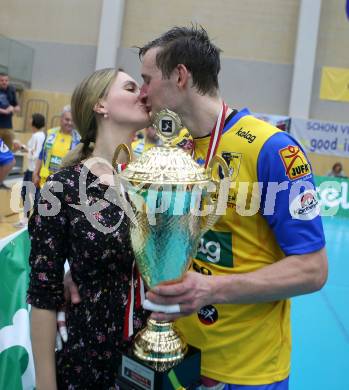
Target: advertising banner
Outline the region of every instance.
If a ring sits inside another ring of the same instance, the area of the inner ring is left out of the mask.
[[[338,123],[315,120],[311,120],[292,118],[290,132],[302,145],[307,152],[336,156],[349,157],[349,124]]]
[[[28,284],[29,270],[28,260],[30,248],[30,242],[27,230],[22,231],[0,241],[0,264],[1,272],[0,295],[0,389],[23,390],[32,390],[35,386],[34,366],[30,338],[28,303],[26,303],[26,293]]]

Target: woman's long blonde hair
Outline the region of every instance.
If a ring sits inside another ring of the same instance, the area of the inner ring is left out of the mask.
[[[81,142],[72,150],[66,155],[62,162],[62,167],[66,167],[74,165],[89,157],[92,153],[96,139],[98,126],[98,115],[94,110],[95,105],[101,99],[107,96],[111,85],[117,76],[118,70],[111,68],[108,68],[96,71],[92,74],[84,79],[74,90],[71,101],[71,109],[73,121],[81,137]]]

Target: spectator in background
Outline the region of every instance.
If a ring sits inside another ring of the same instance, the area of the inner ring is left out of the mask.
[[[331,172],[330,170],[327,174],[327,176],[334,177],[340,177],[345,178],[346,176],[343,170],[343,167],[341,163],[340,162],[336,162],[333,166]]]
[[[160,145],[162,143],[157,134],[156,135],[156,131],[151,125],[143,130],[144,132],[144,138],[141,138],[136,141],[132,143],[132,146],[133,152],[136,158],[138,158],[143,152],[148,150],[153,147],[156,146]]]
[[[73,128],[73,124],[70,106],[65,106],[62,110],[60,127],[52,128],[47,131],[47,136],[38,160],[36,162],[33,174],[33,181],[36,186],[42,188],[48,176],[56,172],[60,169],[61,163],[63,159],[69,151],[75,148],[80,143],[80,134]]]
[[[14,137],[12,119],[13,113],[18,113],[20,110],[20,108],[17,101],[15,88],[9,84],[9,76],[5,73],[0,73],[0,137],[10,150],[13,150],[13,141]]]
[[[5,179],[11,170],[15,163],[15,161],[14,157],[12,153],[2,139],[0,137],[0,182],[2,183]],[[3,185],[2,188],[9,189],[9,188]]]
[[[38,159],[44,143],[45,139],[45,134],[44,130],[45,126],[45,117],[39,113],[34,113],[32,116],[32,121],[31,123],[33,134],[26,146],[24,145],[20,145],[20,150],[28,153],[28,169],[24,172],[23,183],[21,194],[23,200],[24,210],[24,217],[19,222],[14,225],[17,227],[23,227],[27,226],[30,210],[31,208],[29,199],[26,199],[29,194],[29,188],[26,182],[32,182],[33,174],[35,168],[35,164]]]

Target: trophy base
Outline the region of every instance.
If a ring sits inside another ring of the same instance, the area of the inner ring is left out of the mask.
[[[123,354],[117,382],[121,390],[172,390],[176,388],[195,389],[200,383],[200,377],[201,355],[200,350],[194,347],[188,345],[188,351],[185,357],[175,366],[164,371],[157,371],[154,364],[138,359],[131,350],[127,354]]]
[[[166,371],[179,363],[183,359],[187,352],[187,345],[179,333],[175,330],[173,322],[157,321],[148,318],[147,326],[137,333],[134,340],[133,352],[140,360],[150,362],[157,371]]]

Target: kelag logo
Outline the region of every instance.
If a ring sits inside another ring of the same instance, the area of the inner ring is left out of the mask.
[[[236,133],[236,135],[247,140],[248,142],[249,143],[253,143],[256,138],[256,136],[249,132],[251,131],[247,130],[249,131],[243,131],[243,128],[240,128]]]
[[[230,232],[219,232],[210,230],[201,238],[196,256],[197,259],[207,262],[227,267],[233,267],[232,240],[232,236]]]

